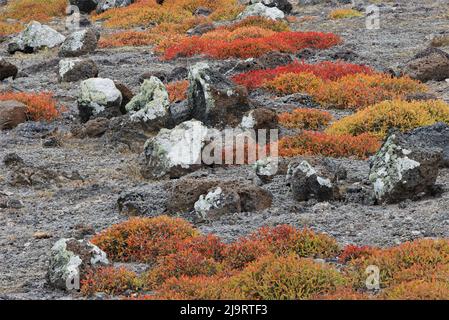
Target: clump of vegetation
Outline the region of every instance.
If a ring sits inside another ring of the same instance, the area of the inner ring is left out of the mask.
[[[66,14],[67,0],[17,0],[15,1],[9,1],[2,14],[5,19],[10,18],[19,20],[25,23],[29,22],[33,20],[44,22],[49,20],[53,17],[60,17]]]
[[[430,281],[416,280],[402,283],[393,287],[386,289],[382,294],[382,298],[388,300],[445,300],[449,299],[449,283],[446,277],[446,280],[440,281]]]
[[[358,135],[364,133],[369,133],[383,139],[390,128],[396,128],[402,131],[410,130],[422,126],[430,125],[439,122],[444,122],[449,123],[449,105],[440,100],[416,101],[409,102],[400,100],[393,100],[389,101],[384,101],[361,110],[352,115],[343,118],[332,124],[326,131],[330,134],[343,134]]]
[[[334,20],[351,18],[364,16],[362,12],[353,9],[347,8],[341,8],[339,9],[335,9],[330,12],[329,17],[329,18]]]
[[[442,47],[449,46],[449,35],[447,34],[443,34],[445,35],[436,36],[432,39],[431,44],[431,46],[436,47]]]
[[[170,101],[173,102],[178,102],[187,99],[187,92],[189,85],[189,81],[187,80],[180,80],[182,81],[178,81],[167,84],[166,88],[169,94]]]
[[[300,258],[297,254],[291,254],[285,256],[279,257],[275,255],[268,255],[263,257],[252,263],[235,276],[231,277],[227,283],[226,298],[237,299],[262,300],[287,300],[310,299],[313,295],[326,294],[335,291],[337,288],[345,285],[347,281],[343,275],[331,266],[324,264],[315,262],[311,259]]]
[[[81,282],[81,292],[83,295],[90,296],[98,292],[102,292],[109,295],[123,295],[127,290],[137,291],[142,288],[142,284],[137,274],[124,268],[102,267],[94,271],[90,271]]]
[[[310,73],[319,78],[325,80],[335,80],[348,75],[360,73],[369,74],[374,73],[373,69],[367,66],[348,63],[340,61],[334,62],[327,61],[311,64],[296,61],[290,64],[271,69],[257,70],[247,72],[239,74],[233,77],[233,81],[250,89],[253,89],[261,87],[266,83],[284,74],[293,74]]]
[[[258,230],[247,237],[242,238],[226,247],[223,254],[225,266],[232,269],[240,269],[244,267],[249,263],[254,261],[259,257],[268,254],[284,255],[292,253],[296,254],[301,257],[328,258],[336,256],[340,250],[338,245],[335,240],[323,234],[317,234],[308,229],[300,230],[288,225],[280,225],[275,227],[264,227]]]
[[[207,35],[188,37],[178,43],[167,48],[164,52],[164,59],[169,60],[179,57],[189,57],[197,55],[205,55],[214,59],[243,58],[258,57],[266,53],[276,51],[294,53],[302,49],[306,48],[325,49],[334,46],[342,41],[339,37],[331,33],[309,32],[295,32],[288,31],[284,32],[279,32],[273,35],[260,37],[256,38],[252,37],[240,38],[232,40],[226,39],[210,39]],[[226,36],[227,31],[223,31]]]
[[[49,92],[36,93],[16,92],[8,92],[4,93],[0,93],[0,101],[11,100],[16,100],[23,103],[27,106],[27,112],[30,119],[37,121],[43,120],[48,121],[54,120],[60,116],[60,110],[58,110],[56,101],[53,98],[53,94]]]
[[[378,267],[380,271],[380,285],[384,288],[404,282],[416,280],[439,280],[447,278],[449,259],[449,241],[445,239],[434,240],[428,239],[423,239],[412,242],[408,242],[392,248],[386,249],[375,249],[369,255],[365,255],[351,259],[348,263],[350,267],[358,273],[359,278],[358,285],[363,287],[365,276],[365,270],[370,265],[374,265]]]
[[[291,94],[297,92],[307,93],[313,97],[315,101],[326,107],[333,107],[341,109],[357,109],[371,105],[385,100],[398,99],[402,98],[409,94],[420,93],[427,91],[427,87],[418,81],[406,77],[398,78],[393,78],[384,74],[370,74],[358,73],[344,76],[336,80],[323,80],[316,76],[310,73],[301,73],[297,74],[287,73],[278,76],[264,85],[267,88],[281,94]]]
[[[348,246],[342,251],[335,240],[327,235],[315,233],[309,230],[300,230],[288,225],[265,227],[233,243],[226,244],[214,235],[202,236],[186,222],[180,219],[163,217],[132,219],[112,227],[94,237],[94,242],[109,253],[109,258],[114,261],[144,261],[150,264],[150,270],[139,275],[123,268],[104,267],[91,272],[82,280],[82,293],[86,295],[102,292],[113,295],[132,294],[133,299],[352,299],[448,299],[447,279],[449,275],[449,240],[419,240],[386,249],[367,247]],[[365,272],[368,265],[377,265],[380,270],[381,292],[377,294],[364,292]],[[311,258],[333,259],[338,258],[341,265],[338,271],[332,264],[325,262],[316,262]],[[150,290],[154,291],[153,295],[139,295]],[[153,252],[150,256],[141,252]]]
[[[193,228],[191,224],[182,219],[171,218],[167,216],[160,216],[155,218],[135,218],[113,226],[107,229],[93,238],[92,242],[106,252],[110,258],[115,261],[128,262],[146,262],[150,263],[154,262],[161,256],[165,256],[170,254],[176,252],[180,244],[186,239],[194,237],[199,235],[197,230]]]
[[[186,32],[190,29],[200,24],[206,24],[214,21],[209,17],[195,16],[186,18],[178,22],[162,22],[144,31],[126,30],[122,30],[102,37],[99,42],[100,47],[142,46],[151,45],[157,45],[156,51],[163,54],[167,48],[173,46],[173,43],[177,43],[186,39]],[[258,34],[263,33],[267,35],[275,32],[288,31],[288,23],[277,21],[275,22],[270,19],[259,17],[249,17],[228,26],[223,26],[209,32],[204,35],[204,39],[216,39],[221,40],[228,35],[230,39],[248,35],[253,38]]]
[[[305,131],[295,136],[290,136],[279,139],[279,156],[289,157],[301,155],[317,155],[329,157],[350,157],[360,159],[365,159],[377,152],[381,145],[379,139],[369,134],[362,134],[357,136],[347,135],[334,135],[320,132],[309,131]]]
[[[153,0],[139,0],[127,7],[110,9],[103,13],[93,16],[93,20],[106,20],[105,26],[112,28],[130,28],[140,26],[150,26],[155,24],[168,23],[181,23],[185,20],[191,18],[196,9],[200,7],[209,9],[213,12],[208,18],[214,21],[221,20],[231,20],[237,16],[241,11],[243,7],[239,4],[237,0],[181,0],[165,1],[163,5],[159,5]]]
[[[20,23],[11,23],[0,21],[0,38],[3,37],[19,32],[23,29],[23,25]]]

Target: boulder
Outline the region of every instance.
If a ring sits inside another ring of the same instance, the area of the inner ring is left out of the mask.
[[[114,83],[117,89],[121,92],[122,96],[121,110],[122,114],[126,114],[126,106],[131,100],[134,96],[134,93],[124,84],[118,81],[114,81]]]
[[[200,121],[194,120],[184,122],[172,129],[163,128],[155,137],[148,140],[145,145],[143,154],[141,156],[141,173],[145,178],[158,179],[166,177],[177,178],[183,175],[196,170],[202,166],[202,151],[205,146],[213,140],[213,138],[220,133],[216,130],[210,129],[205,126]]]
[[[408,139],[407,135],[395,132],[390,134],[379,151],[371,158],[369,179],[374,188],[374,195],[378,203],[393,203],[402,201],[408,199],[413,199],[424,194],[431,194],[437,177],[442,158],[442,149],[413,143],[413,139]]]
[[[246,130],[273,129],[277,128],[278,124],[278,120],[277,113],[269,109],[265,108],[259,108],[252,110],[245,114],[242,119],[240,126],[242,129]]]
[[[69,0],[69,2],[70,4],[78,7],[81,13],[89,13],[96,9],[98,5],[99,1],[100,0]]]
[[[66,171],[50,169],[46,167],[37,166],[27,163],[15,153],[5,154],[3,162],[7,169],[7,181],[12,186],[30,186],[44,188],[48,188],[55,185],[61,185],[71,181],[78,180],[76,181],[83,180],[77,171],[66,172]]]
[[[190,29],[189,29],[186,33],[191,36],[197,35],[195,36],[199,36],[203,34],[211,31],[215,29],[215,26],[211,23],[201,23]]]
[[[249,3],[253,4],[257,3],[261,3],[266,6],[272,8],[274,7],[282,11],[287,14],[291,12],[293,7],[291,3],[291,0],[249,0]]]
[[[170,113],[169,110],[170,102],[168,93],[163,83],[157,77],[151,77],[150,80],[146,79],[141,86],[140,91],[137,95],[133,97],[129,103],[124,107],[129,114],[132,121],[143,123],[149,127],[154,129],[159,128],[165,125],[169,118]]]
[[[148,137],[142,125],[134,122],[130,119],[128,115],[121,115],[123,116],[116,117],[110,120],[108,128],[104,136],[104,138],[107,144],[118,147],[124,147],[132,152],[138,153],[142,152],[143,147],[148,139]]]
[[[110,118],[121,114],[120,109],[122,101],[122,94],[116,87],[113,80],[105,78],[91,78],[81,82],[81,89],[78,101],[79,114],[82,122],[87,122],[92,117],[103,117]]]
[[[238,15],[238,19],[244,19],[253,16],[259,16],[267,18],[274,20],[282,19],[286,18],[284,12],[279,9],[275,7],[268,7],[261,3],[256,3],[246,7],[244,11]]]
[[[40,49],[45,48],[53,48],[58,46],[65,41],[65,37],[55,30],[48,26],[40,23],[36,21],[31,21],[24,30],[12,39],[8,46],[8,52],[12,54],[18,51],[28,53],[32,53]]]
[[[207,63],[198,63],[191,67],[189,73],[189,79],[190,85],[188,91],[188,99],[189,107],[192,112],[192,117],[203,122],[206,126],[213,126],[223,128],[229,126],[237,126],[240,122],[244,114],[251,109],[249,102],[247,91],[244,87],[236,85],[220,73],[212,70]]]
[[[427,146],[442,149],[442,165],[445,167],[449,167],[449,125],[442,122],[441,122],[428,126],[418,128],[411,131],[405,134],[407,139],[411,145]]]
[[[59,72],[58,77],[61,82],[73,82],[97,77],[99,72],[97,67],[94,61],[90,59],[70,58],[62,59],[59,63]]]
[[[269,52],[261,56],[262,57],[257,58],[257,63],[266,69],[272,69],[282,65],[293,63],[294,59],[288,54],[274,51],[273,52]]]
[[[27,110],[28,110],[27,106],[20,102],[13,100],[8,100],[4,101],[0,101],[0,130],[6,130],[14,128],[21,123],[27,121]]]
[[[262,183],[267,183],[271,181],[272,181],[273,177],[277,174],[279,169],[278,158],[266,157],[267,158],[260,159],[256,161],[253,165],[253,168],[256,175],[259,178]]]
[[[449,54],[439,49],[435,48],[429,48],[419,53],[412,59],[406,63],[402,70],[403,73],[410,76],[411,78],[419,80],[425,82],[430,80],[441,81],[449,78]]]
[[[0,59],[0,81],[2,81],[10,77],[14,78],[16,77],[18,72],[18,68],[14,65],[3,59]]]
[[[196,213],[196,218],[200,220],[212,220],[219,217],[224,214],[243,212],[253,212],[263,210],[271,206],[272,202],[272,197],[271,193],[260,187],[245,180],[233,179],[205,178],[186,178],[181,179],[173,185],[169,193],[166,206],[168,212],[177,213],[186,213],[194,210]]]
[[[189,109],[188,102],[187,100],[183,100],[183,101],[171,103],[169,108],[170,112],[170,118],[168,123],[167,124],[168,127],[172,128],[181,123],[187,121],[192,118],[191,117],[191,110]]]
[[[59,52],[59,56],[64,57],[79,57],[79,56],[94,52],[96,50],[98,41],[96,32],[92,28],[76,31],[70,34],[65,40],[61,46]]]
[[[311,199],[315,199],[319,201],[326,201],[334,199],[334,187],[330,179],[319,175],[315,169],[306,161],[302,161],[298,163],[292,161],[289,165],[286,178],[289,184],[295,200],[300,201],[306,201]]]
[[[110,124],[109,119],[103,118],[94,118],[96,119],[89,120],[85,125],[85,134],[89,137],[93,138],[102,136],[108,129]]]
[[[133,0],[99,0],[98,3],[96,10],[97,13],[101,13],[110,9],[114,8],[125,7],[133,3],[135,1]]]
[[[80,280],[81,282],[87,273],[88,272],[95,268],[110,265],[105,252],[104,252],[96,246],[85,240],[77,240],[73,238],[63,238],[56,242],[51,249],[50,254],[50,259],[47,277],[49,284],[56,288],[69,291],[75,289],[79,289]]]

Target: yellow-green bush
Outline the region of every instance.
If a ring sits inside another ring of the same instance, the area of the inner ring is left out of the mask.
[[[350,134],[355,136],[364,133],[369,133],[377,136],[381,138],[384,138],[390,128],[396,128],[405,131],[421,126],[430,125],[436,122],[444,122],[449,123],[449,105],[440,100],[416,101],[409,102],[400,100],[391,100],[382,102],[359,111],[354,114],[341,119],[330,126],[325,132],[332,134]]]
[[[228,289],[225,298],[237,299],[274,300],[302,300],[309,299],[315,295],[331,293],[338,288],[343,286],[347,283],[347,279],[334,268],[329,265],[315,262],[311,259],[301,258],[294,254],[290,255],[280,257],[272,255],[265,256],[249,265],[238,274],[230,278],[227,284]]]
[[[351,18],[358,17],[362,17],[363,15],[364,14],[356,10],[347,8],[343,8],[341,9],[336,9],[330,12],[329,17],[329,18],[334,20],[341,19]]]

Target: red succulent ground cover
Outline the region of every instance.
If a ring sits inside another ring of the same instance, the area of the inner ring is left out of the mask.
[[[310,64],[303,62],[296,61],[294,63],[274,68],[273,69],[257,70],[247,72],[236,75],[232,78],[237,84],[243,85],[249,89],[254,89],[262,86],[266,82],[273,80],[278,76],[282,74],[291,73],[297,74],[302,73],[311,73],[322,79],[329,80],[336,80],[345,76],[358,73],[371,74],[375,71],[370,67],[363,65],[359,65],[340,61],[334,62],[326,61],[314,64]]]
[[[289,53],[294,53],[306,48],[325,49],[339,44],[342,40],[336,35],[331,33],[313,32],[300,32],[284,31],[266,37],[254,38],[239,38],[232,40],[211,39],[204,36],[195,36],[184,39],[177,44],[166,48],[163,56],[166,61],[180,57],[189,57],[197,55],[205,55],[215,59],[238,58],[244,59],[254,57],[258,57],[268,52],[277,51]]]

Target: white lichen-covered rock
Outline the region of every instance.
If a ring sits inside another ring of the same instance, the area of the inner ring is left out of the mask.
[[[192,117],[201,121],[208,126],[214,126],[223,128],[229,126],[234,127],[239,125],[243,116],[250,108],[247,91],[244,87],[236,85],[219,72],[215,71],[206,63],[197,63],[189,69],[189,80],[190,84],[188,92],[188,102]]]
[[[246,8],[243,12],[239,14],[238,19],[244,19],[248,17],[255,16],[259,16],[267,18],[274,20],[283,19],[285,18],[285,15],[283,11],[275,7],[268,7],[261,3],[256,3],[246,7]]]
[[[416,144],[411,141],[407,141],[407,136],[400,133],[392,133],[387,139],[382,147],[372,159],[369,179],[373,185],[374,189],[374,196],[379,203],[385,202],[390,203],[398,202],[407,199],[411,199],[423,193],[431,193],[433,187],[437,178],[439,166],[442,160],[442,150],[438,148],[427,147]]]
[[[276,129],[278,126],[278,117],[276,112],[266,108],[258,108],[249,111],[243,116],[240,124],[240,128],[244,130],[263,129]]]
[[[163,126],[168,120],[170,113],[169,109],[170,103],[169,96],[165,86],[157,77],[152,76],[150,79],[145,79],[141,86],[139,94],[133,97],[131,101],[126,105],[125,109],[130,115],[132,121],[145,123],[150,126]]]
[[[194,205],[195,212],[199,219],[207,219],[207,217],[212,211],[216,211],[224,208],[225,202],[225,196],[222,189],[218,186],[216,189],[211,191],[205,195],[201,195],[198,200]]]
[[[272,202],[272,196],[269,192],[258,186],[241,182],[223,181],[216,186],[209,189],[207,193],[200,195],[194,206],[195,216],[198,221],[210,221],[216,219],[218,219],[224,215],[233,213],[258,211],[263,210],[271,206]]]
[[[47,278],[50,285],[63,290],[79,289],[79,283],[83,278],[87,272],[93,268],[100,266],[104,266],[109,264],[106,253],[94,245],[85,240],[78,240],[71,238],[64,238],[57,241],[51,249],[49,268],[47,274]]]
[[[133,3],[135,1],[133,0],[99,0],[96,10],[97,13],[101,13],[110,9],[115,8],[124,7],[129,5]]]
[[[257,160],[253,165],[254,170],[257,176],[258,177],[265,183],[271,181],[278,171],[279,167],[279,162],[278,164],[279,159],[276,157],[265,157],[265,158]]]
[[[67,37],[63,43],[60,48],[59,55],[62,57],[76,57],[90,53],[94,52],[96,50],[98,41],[96,32],[92,29],[87,29],[76,31],[71,34]]]
[[[244,4],[250,5],[249,4],[261,3],[264,5],[268,7],[275,7],[287,14],[291,12],[293,7],[291,2],[294,0],[246,0]]]
[[[45,48],[53,48],[58,46],[65,41],[65,37],[55,30],[48,26],[40,23],[36,21],[31,21],[27,26],[22,32],[12,39],[8,45],[8,52],[12,54],[18,51],[28,53],[32,53],[40,49]]]
[[[306,161],[302,161],[298,163],[293,162],[289,164],[287,175],[287,180],[290,184],[293,196],[297,201],[306,201],[310,199],[315,199],[321,201],[326,201],[334,198],[334,188],[330,179],[318,175],[317,171]]]
[[[59,70],[58,77],[60,81],[65,82],[72,82],[86,79],[93,78],[98,76],[98,69],[94,61],[90,59],[70,58],[60,60],[59,65]]]
[[[165,128],[161,129],[157,135],[146,142],[142,156],[141,163],[141,171],[143,176],[147,178],[157,179],[165,177],[176,178],[190,172],[194,171],[202,166],[202,152],[204,147],[210,143],[219,134],[218,130],[207,128],[202,122],[195,120],[190,120],[182,123],[171,130]]]
[[[86,122],[92,117],[102,116],[108,118],[120,115],[120,107],[122,100],[122,94],[116,87],[113,80],[105,78],[91,78],[81,82],[81,86],[80,95],[78,99],[78,104],[79,114],[82,122]]]

